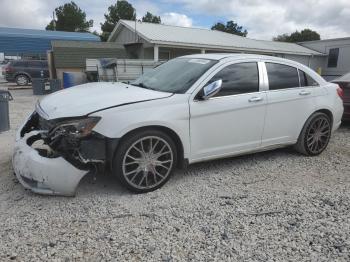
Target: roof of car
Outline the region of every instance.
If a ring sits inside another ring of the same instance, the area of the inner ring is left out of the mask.
[[[252,59],[261,59],[279,61],[287,61],[292,63],[296,63],[297,62],[291,60],[277,57],[273,56],[262,55],[250,54],[227,53],[226,53],[212,53],[208,54],[196,54],[184,56],[183,57],[191,58],[206,59],[218,60],[227,59],[233,60]]]
[[[12,60],[8,62],[11,64],[17,63],[20,62],[18,63],[25,62],[25,63],[32,62],[42,62],[46,63],[49,61],[45,60],[28,60],[30,59],[26,60],[24,59],[21,59],[17,60]]]
[[[278,63],[286,64],[290,66],[294,66],[312,75],[319,82],[324,82],[326,81],[322,78],[315,72],[310,68],[298,62],[291,60],[283,58],[272,56],[263,55],[235,53],[212,53],[208,54],[196,54],[192,55],[182,56],[182,58],[207,59],[218,60],[225,60],[229,61],[242,60],[248,59],[259,60],[272,61]]]

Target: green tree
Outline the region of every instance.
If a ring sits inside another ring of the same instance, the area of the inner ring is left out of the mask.
[[[246,37],[248,33],[247,30],[243,29],[243,27],[238,25],[238,24],[231,20],[226,23],[226,25],[223,23],[219,22],[213,25],[211,29],[214,30],[216,30],[224,32],[241,36]]]
[[[320,36],[317,32],[310,29],[305,29],[301,31],[302,32],[296,31],[290,35],[288,34],[283,34],[273,38],[274,41],[287,42],[300,42],[307,41],[320,40]]]
[[[124,0],[118,0],[116,4],[109,6],[108,11],[108,13],[104,15],[106,20],[104,23],[101,23],[101,30],[102,32],[101,37],[102,41],[107,41],[116,24],[117,24],[120,19],[132,20],[136,20],[135,11],[131,4]]]
[[[86,21],[86,13],[83,11],[72,1],[72,2],[64,4],[65,5],[60,6],[55,9],[56,19],[55,21],[53,20],[46,26],[46,30],[71,31],[69,32],[88,32],[89,28],[93,26],[93,20]]]
[[[146,22],[159,24],[161,23],[161,19],[160,16],[153,15],[152,13],[148,12],[145,14],[146,15],[142,17],[142,22]]]

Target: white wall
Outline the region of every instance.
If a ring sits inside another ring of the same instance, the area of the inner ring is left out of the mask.
[[[300,44],[306,47],[322,53],[329,54],[329,50],[333,48],[339,48],[339,52],[338,61],[337,67],[333,68],[328,67],[328,57],[326,57],[323,66],[322,70],[322,74],[328,78],[333,78],[337,76],[343,75],[350,72],[350,38],[345,38],[343,39],[335,39],[316,41],[304,42]]]

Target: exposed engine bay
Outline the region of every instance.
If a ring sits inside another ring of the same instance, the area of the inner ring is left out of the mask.
[[[49,158],[62,157],[74,166],[80,169],[90,169],[98,166],[100,167],[106,163],[106,157],[108,153],[108,148],[107,143],[111,146],[116,145],[116,143],[98,133],[91,131],[100,119],[97,117],[69,118],[61,119],[47,120],[42,117],[35,111],[20,132],[21,137],[34,130],[39,131],[39,134],[31,137],[29,143],[34,149],[38,151],[41,156]]]

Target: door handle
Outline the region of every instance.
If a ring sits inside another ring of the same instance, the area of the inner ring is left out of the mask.
[[[304,90],[300,92],[299,95],[306,96],[304,95],[309,95],[312,93],[309,91]]]
[[[258,102],[263,100],[262,97],[253,97],[248,100],[250,102]]]

